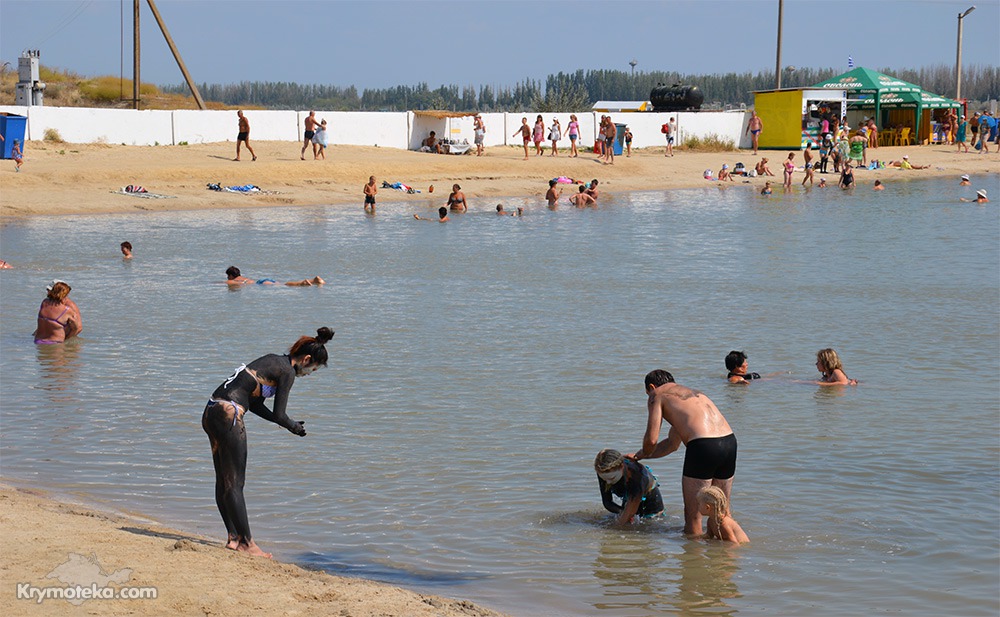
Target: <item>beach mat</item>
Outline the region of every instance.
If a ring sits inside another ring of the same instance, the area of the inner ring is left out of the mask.
[[[141,192],[131,191],[126,191],[124,187],[116,191],[110,191],[110,193],[137,197],[151,199],[164,199],[177,198],[174,196],[153,193],[146,191]]]

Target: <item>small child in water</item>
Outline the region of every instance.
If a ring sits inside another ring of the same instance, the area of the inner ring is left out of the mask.
[[[740,544],[749,543],[749,538],[737,522],[731,517],[727,498],[724,492],[716,486],[703,487],[698,493],[697,498],[701,515],[708,517],[708,530],[705,537]]]
[[[661,514],[664,508],[658,482],[648,467],[634,460],[625,458],[618,450],[606,449],[598,453],[593,464],[599,480],[599,487],[604,507],[610,512],[617,514],[617,523],[622,524],[631,523],[636,516],[647,517]],[[613,496],[617,496],[622,500],[620,505],[614,502]]]

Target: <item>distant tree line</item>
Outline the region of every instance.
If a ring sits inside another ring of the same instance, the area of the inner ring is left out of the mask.
[[[284,82],[243,82],[236,84],[201,84],[201,94],[205,99],[235,106],[253,105],[271,109],[300,109],[397,111],[434,109],[493,112],[546,111],[590,108],[598,100],[647,100],[653,87],[659,84],[681,83],[701,87],[708,107],[752,105],[754,91],[774,88],[774,71],[698,75],[659,71],[631,73],[621,70],[579,70],[573,73],[558,73],[547,77],[543,83],[529,78],[512,86],[443,85],[432,90],[425,81],[417,85],[363,90],[360,95],[354,86],[312,85]],[[917,69],[880,68],[876,70],[919,85],[931,92],[949,97],[954,95],[955,80],[954,67],[939,65]],[[974,65],[963,67],[963,95],[970,100],[981,101],[1000,98],[1000,67]],[[782,87],[804,87],[831,78],[846,71],[832,68],[788,68],[782,75]],[[161,88],[166,92],[187,94],[187,86],[180,84]]]

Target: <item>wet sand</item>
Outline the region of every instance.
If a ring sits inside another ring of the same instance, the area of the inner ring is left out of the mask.
[[[416,593],[386,584],[334,576],[267,559],[249,557],[221,547],[221,543],[143,521],[52,499],[41,493],[0,485],[0,539],[3,549],[0,613],[7,615],[47,615],[84,614],[152,616],[169,615],[334,615],[346,617],[409,616],[459,617],[501,617],[501,613],[476,606],[470,602]],[[103,574],[121,580],[110,587],[156,587],[156,599],[87,599],[78,607],[63,599],[48,598],[42,602],[17,598],[18,583],[36,587],[80,585],[88,588],[94,578],[104,587]],[[103,573],[88,565],[95,557]],[[60,578],[48,576],[60,567]],[[77,563],[63,566],[73,558]]]
[[[0,161],[0,216],[83,214],[278,206],[337,205],[362,209],[362,187],[373,174],[378,183],[400,181],[422,191],[415,195],[379,188],[378,201],[407,201],[423,207],[443,205],[453,183],[461,184],[472,210],[490,210],[507,198],[534,198],[541,206],[549,178],[563,175],[582,180],[599,179],[605,193],[699,187],[710,184],[701,177],[706,168],[717,172],[723,163],[753,166],[761,156],[767,157],[776,183],[781,184],[781,163],[788,151],[762,151],[755,157],[748,151],[717,153],[679,152],[667,159],[662,148],[635,150],[631,158],[617,157],[614,165],[602,165],[593,153],[581,153],[578,158],[542,156],[523,160],[523,150],[512,147],[489,147],[483,157],[439,155],[372,147],[339,146],[328,149],[326,160],[299,160],[299,145],[287,142],[254,142],[258,158],[255,163],[244,149],[242,162],[234,162],[235,144],[227,143],[145,147],[98,144],[56,144],[32,141],[27,144],[25,163],[20,173],[15,173],[13,161]],[[918,147],[884,147],[869,151],[869,158],[897,160],[907,153],[914,164],[932,166],[925,170],[898,170],[860,171],[855,175],[861,188],[879,178],[887,185],[908,179],[941,176],[968,174],[996,173],[1000,154],[959,153],[950,146],[922,146]],[[273,193],[246,195],[208,191],[207,183],[218,183],[224,186],[253,184]],[[140,184],[152,192],[171,196],[175,199],[147,199],[110,193],[128,184]],[[567,198],[574,187],[564,185],[563,198]],[[749,185],[763,186],[762,178],[753,178]],[[726,186],[748,186],[740,179]],[[826,174],[828,182],[836,183],[836,174]],[[796,164],[803,165],[802,153],[796,153]],[[803,179],[799,170],[794,183]]]

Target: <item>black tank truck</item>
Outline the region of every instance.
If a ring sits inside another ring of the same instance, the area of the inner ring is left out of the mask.
[[[704,95],[698,87],[678,84],[667,86],[663,84],[659,84],[651,90],[650,97],[654,112],[669,112],[699,109],[704,101]]]

